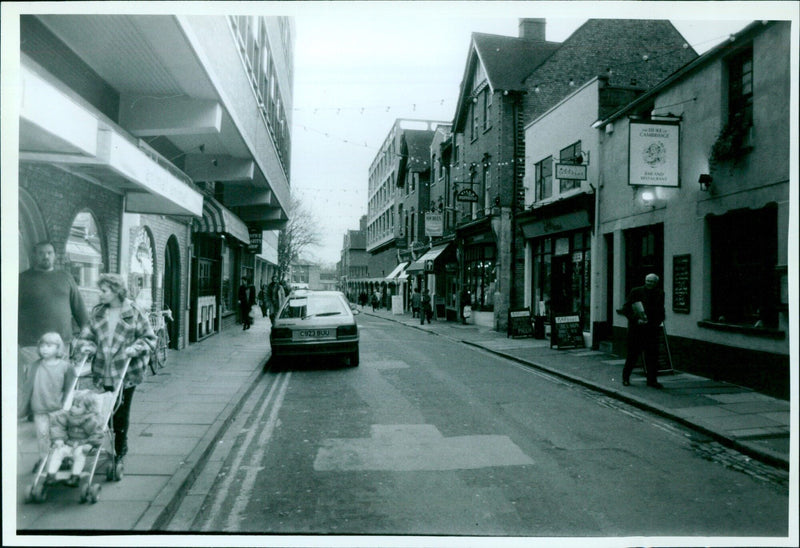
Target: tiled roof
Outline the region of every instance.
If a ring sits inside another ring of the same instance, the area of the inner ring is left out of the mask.
[[[475,48],[486,72],[489,83],[493,89],[508,90],[524,90],[523,79],[534,69],[549,57],[556,50],[560,47],[560,43],[480,33],[473,33]]]

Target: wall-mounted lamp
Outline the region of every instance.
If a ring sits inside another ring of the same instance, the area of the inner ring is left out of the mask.
[[[641,199],[645,206],[654,206],[655,194],[652,190],[648,189],[649,190],[644,190],[641,194]]]
[[[713,181],[712,175],[705,173],[702,174],[700,174],[698,181],[701,191],[708,191]]]

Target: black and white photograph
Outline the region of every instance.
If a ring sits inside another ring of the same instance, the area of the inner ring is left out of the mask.
[[[0,5],[2,137],[2,530],[4,546],[526,547],[533,546],[798,546],[798,119],[798,2],[470,1],[333,1],[325,2],[4,2]]]

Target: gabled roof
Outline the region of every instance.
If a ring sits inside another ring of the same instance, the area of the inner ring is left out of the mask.
[[[491,90],[523,91],[525,87],[523,83],[524,78],[551,55],[560,47],[560,43],[481,33],[472,33],[472,40],[461,85],[453,126],[454,130],[460,129],[460,125],[463,121],[465,105],[473,87],[472,79],[476,63],[481,63]]]
[[[561,43],[479,33],[473,33],[473,41],[478,57],[482,63],[490,86],[494,90],[524,90],[523,81],[526,76],[560,47]]]

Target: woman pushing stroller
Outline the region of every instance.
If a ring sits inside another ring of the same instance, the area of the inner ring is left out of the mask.
[[[82,330],[76,346],[81,353],[94,355],[92,366],[92,376],[95,386],[107,392],[113,391],[118,384],[129,358],[130,362],[123,379],[121,402],[113,416],[115,466],[121,468],[128,450],[127,441],[131,404],[135,388],[143,380],[147,358],[154,348],[157,340],[147,317],[127,297],[127,291],[123,278],[115,274],[101,274],[98,281],[99,303],[91,312],[88,325]]]

